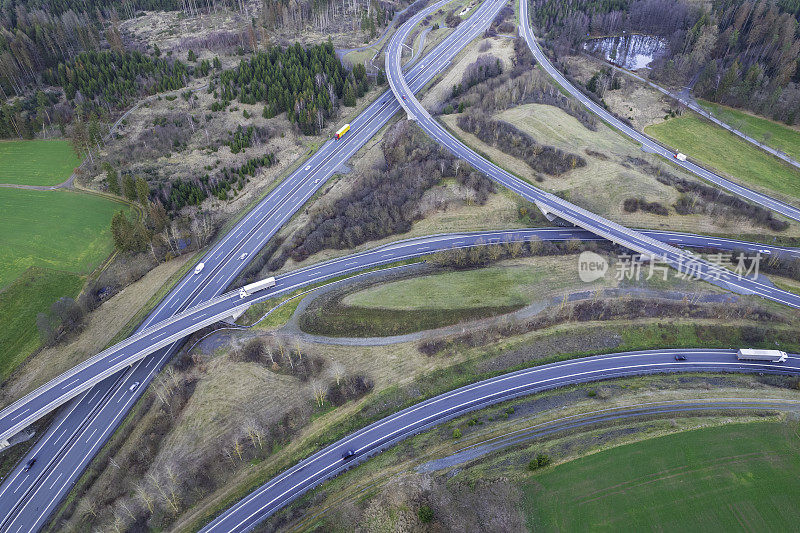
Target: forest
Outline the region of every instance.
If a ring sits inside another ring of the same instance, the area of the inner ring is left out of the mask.
[[[301,131],[307,135],[317,134],[325,125],[326,121],[332,115],[340,99],[344,105],[355,106],[355,99],[363,94],[369,86],[364,68],[354,70],[351,75],[336,56],[332,43],[328,43],[304,48],[297,43],[285,49],[275,46],[266,51],[257,53],[249,60],[242,60],[237,68],[223,71],[220,75],[217,97],[223,102],[237,101],[247,104],[265,103],[263,116],[268,119],[286,111],[290,122],[296,123]]]
[[[47,69],[42,76],[46,84],[62,86],[68,100],[74,100],[79,93],[83,99],[92,100],[99,97],[106,103],[116,108],[129,103],[129,97],[138,97],[154,93],[178,89],[184,86],[188,77],[188,67],[177,60],[169,60],[152,57],[138,52],[93,51],[79,53],[73,60],[67,63],[60,63],[55,70]]]
[[[624,33],[644,33],[665,38],[668,43],[668,54],[652,64],[651,79],[675,85],[686,85],[698,76],[695,93],[713,101],[748,109],[788,124],[797,124],[800,120],[800,33],[798,29],[800,0],[714,0],[709,7],[669,0],[535,0],[531,10],[534,23],[547,39],[557,56],[581,51],[584,39],[588,36],[618,35]]]

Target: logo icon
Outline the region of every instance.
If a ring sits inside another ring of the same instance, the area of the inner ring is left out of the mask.
[[[584,282],[591,282],[603,277],[607,271],[609,267],[608,263],[605,258],[591,251],[584,251],[579,255],[578,262],[578,270],[579,278]]]

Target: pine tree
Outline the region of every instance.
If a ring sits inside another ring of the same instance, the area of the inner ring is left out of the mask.
[[[137,191],[135,183],[133,176],[129,174],[125,174],[123,177],[123,191],[124,195],[128,200],[135,201],[137,198]]]
[[[136,196],[139,202],[143,206],[147,206],[149,199],[149,195],[150,191],[149,186],[146,180],[140,176],[136,178],[135,184],[136,192]]]

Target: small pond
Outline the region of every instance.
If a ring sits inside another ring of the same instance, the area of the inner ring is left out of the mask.
[[[590,53],[601,55],[608,61],[630,70],[636,70],[648,67],[656,58],[665,55],[667,46],[666,40],[653,36],[637,34],[591,39],[584,42],[584,50]]]

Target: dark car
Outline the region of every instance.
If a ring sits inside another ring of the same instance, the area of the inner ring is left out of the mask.
[[[25,468],[25,472],[26,472],[30,471],[33,466],[34,466],[37,460],[36,456],[27,462]]]
[[[351,449],[347,450],[342,456],[343,461],[347,461],[351,459],[355,456],[355,451]]]
[[[686,361],[686,357],[685,355],[677,354],[679,355],[675,355],[675,360],[678,361]]]

